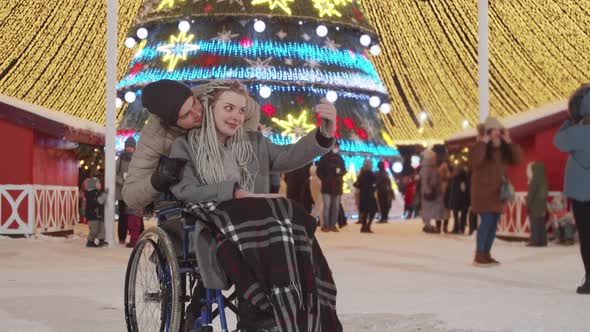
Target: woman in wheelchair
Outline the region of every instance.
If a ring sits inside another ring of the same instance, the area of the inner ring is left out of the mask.
[[[238,82],[214,82],[206,87],[201,99],[204,110],[204,127],[190,130],[187,136],[178,136],[169,157],[179,163],[169,169],[159,166],[155,173],[175,179],[170,189],[178,199],[186,202],[192,215],[211,232],[209,239],[203,237],[203,232],[191,232],[191,244],[213,242],[217,250],[212,260],[223,268],[225,277],[234,284],[239,295],[240,310],[238,327],[245,331],[341,331],[342,327],[337,317],[335,308],[336,290],[329,267],[314,236],[316,222],[301,207],[283,198],[268,194],[270,172],[286,172],[303,166],[329,150],[334,140],[336,110],[331,104],[323,103],[316,107],[316,111],[326,122],[325,131],[314,130],[295,144],[288,146],[277,146],[257,132],[246,132],[243,127],[247,94]],[[189,310],[187,309],[186,331],[193,327]],[[197,262],[200,255],[197,251]]]

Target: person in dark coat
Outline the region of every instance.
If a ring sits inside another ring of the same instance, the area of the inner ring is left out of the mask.
[[[477,231],[476,251],[473,263],[476,266],[487,266],[500,263],[491,256],[491,249],[496,236],[497,227],[506,202],[502,198],[500,194],[506,180],[506,167],[519,164],[522,157],[520,147],[512,142],[509,131],[504,128],[500,121],[493,117],[488,117],[484,124],[485,134],[471,149],[469,158],[473,174],[471,180],[471,197],[472,211],[480,215],[481,223]]]
[[[359,218],[362,224],[361,233],[374,233],[370,228],[377,210],[377,202],[375,198],[375,193],[377,182],[377,176],[372,172],[373,164],[370,159],[366,159],[359,175],[355,183],[355,187],[359,189],[360,194],[359,209]]]
[[[291,172],[286,173],[284,177],[287,187],[287,198],[288,198],[301,204],[308,213],[311,213],[313,206],[315,203],[312,196],[310,185],[310,170],[312,163]]]
[[[394,198],[394,194],[390,177],[385,168],[384,162],[380,161],[378,164],[378,172],[376,176],[376,182],[377,194],[379,202],[379,208],[381,216],[379,223],[387,223],[390,210],[392,205],[392,201]]]
[[[125,142],[125,149],[119,156],[116,162],[116,188],[115,196],[118,206],[118,239],[120,244],[125,244],[128,229],[127,228],[127,205],[123,199],[122,190],[128,171],[136,146],[136,142],[133,137],[129,137]]]
[[[548,186],[545,171],[545,165],[542,163],[536,162],[528,165],[527,171],[527,175],[529,179],[529,189],[527,197],[527,207],[530,223],[531,236],[528,245],[531,246],[547,246],[547,234],[545,225],[545,221],[547,212]]]
[[[466,226],[467,217],[470,204],[470,177],[466,166],[461,165],[461,166],[455,168],[453,175],[449,183],[449,200],[448,202],[449,208],[453,211],[454,225],[451,233],[460,234],[464,234]]]
[[[108,244],[105,240],[105,230],[103,208],[106,198],[106,192],[102,190],[102,184],[98,178],[92,177],[93,178],[88,178],[83,182],[83,186],[86,203],[85,208],[85,214],[88,221],[89,229],[89,234],[88,234],[86,247],[101,247],[108,246]],[[94,241],[97,239],[99,240],[98,244]]]
[[[339,146],[336,142],[331,151],[320,158],[317,167],[316,173],[321,182],[321,190],[323,202],[323,218],[322,231],[331,231],[338,232],[337,224],[339,215],[339,209],[341,198],[343,191],[343,178],[346,173],[344,160],[339,153]]]

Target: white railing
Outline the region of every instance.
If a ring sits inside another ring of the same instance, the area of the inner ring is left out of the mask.
[[[498,226],[497,235],[501,236],[516,237],[530,237],[530,223],[526,206],[527,192],[515,192],[515,200],[507,205],[505,211],[502,215]],[[553,200],[562,196],[562,192],[549,192],[548,203],[552,202]]]
[[[78,188],[69,186],[23,185],[0,185],[0,234],[26,234],[65,231],[73,229],[79,220],[78,209]]]
[[[34,210],[33,185],[0,185],[0,234],[32,234],[34,229]]]

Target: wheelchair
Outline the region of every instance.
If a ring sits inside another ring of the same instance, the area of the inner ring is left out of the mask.
[[[129,332],[146,332],[150,331],[169,332],[180,332],[184,327],[187,307],[187,303],[191,301],[196,284],[200,279],[199,268],[195,257],[189,254],[189,234],[195,229],[194,221],[178,201],[166,201],[158,203],[155,209],[158,213],[157,226],[145,230],[130,256],[126,271],[124,297],[126,326]],[[219,317],[221,331],[228,331],[225,309],[227,308],[237,316],[238,309],[233,302],[237,296],[235,289],[227,298],[219,289],[205,289],[204,296],[200,297],[198,307],[201,312],[194,313],[197,318],[193,329],[199,332],[213,332],[213,319]]]

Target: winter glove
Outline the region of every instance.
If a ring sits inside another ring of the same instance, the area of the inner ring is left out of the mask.
[[[188,161],[184,159],[177,158],[173,158],[161,157],[158,166],[156,170],[152,175],[150,180],[153,187],[159,192],[168,192],[170,187],[180,182],[182,173],[184,167]]]

